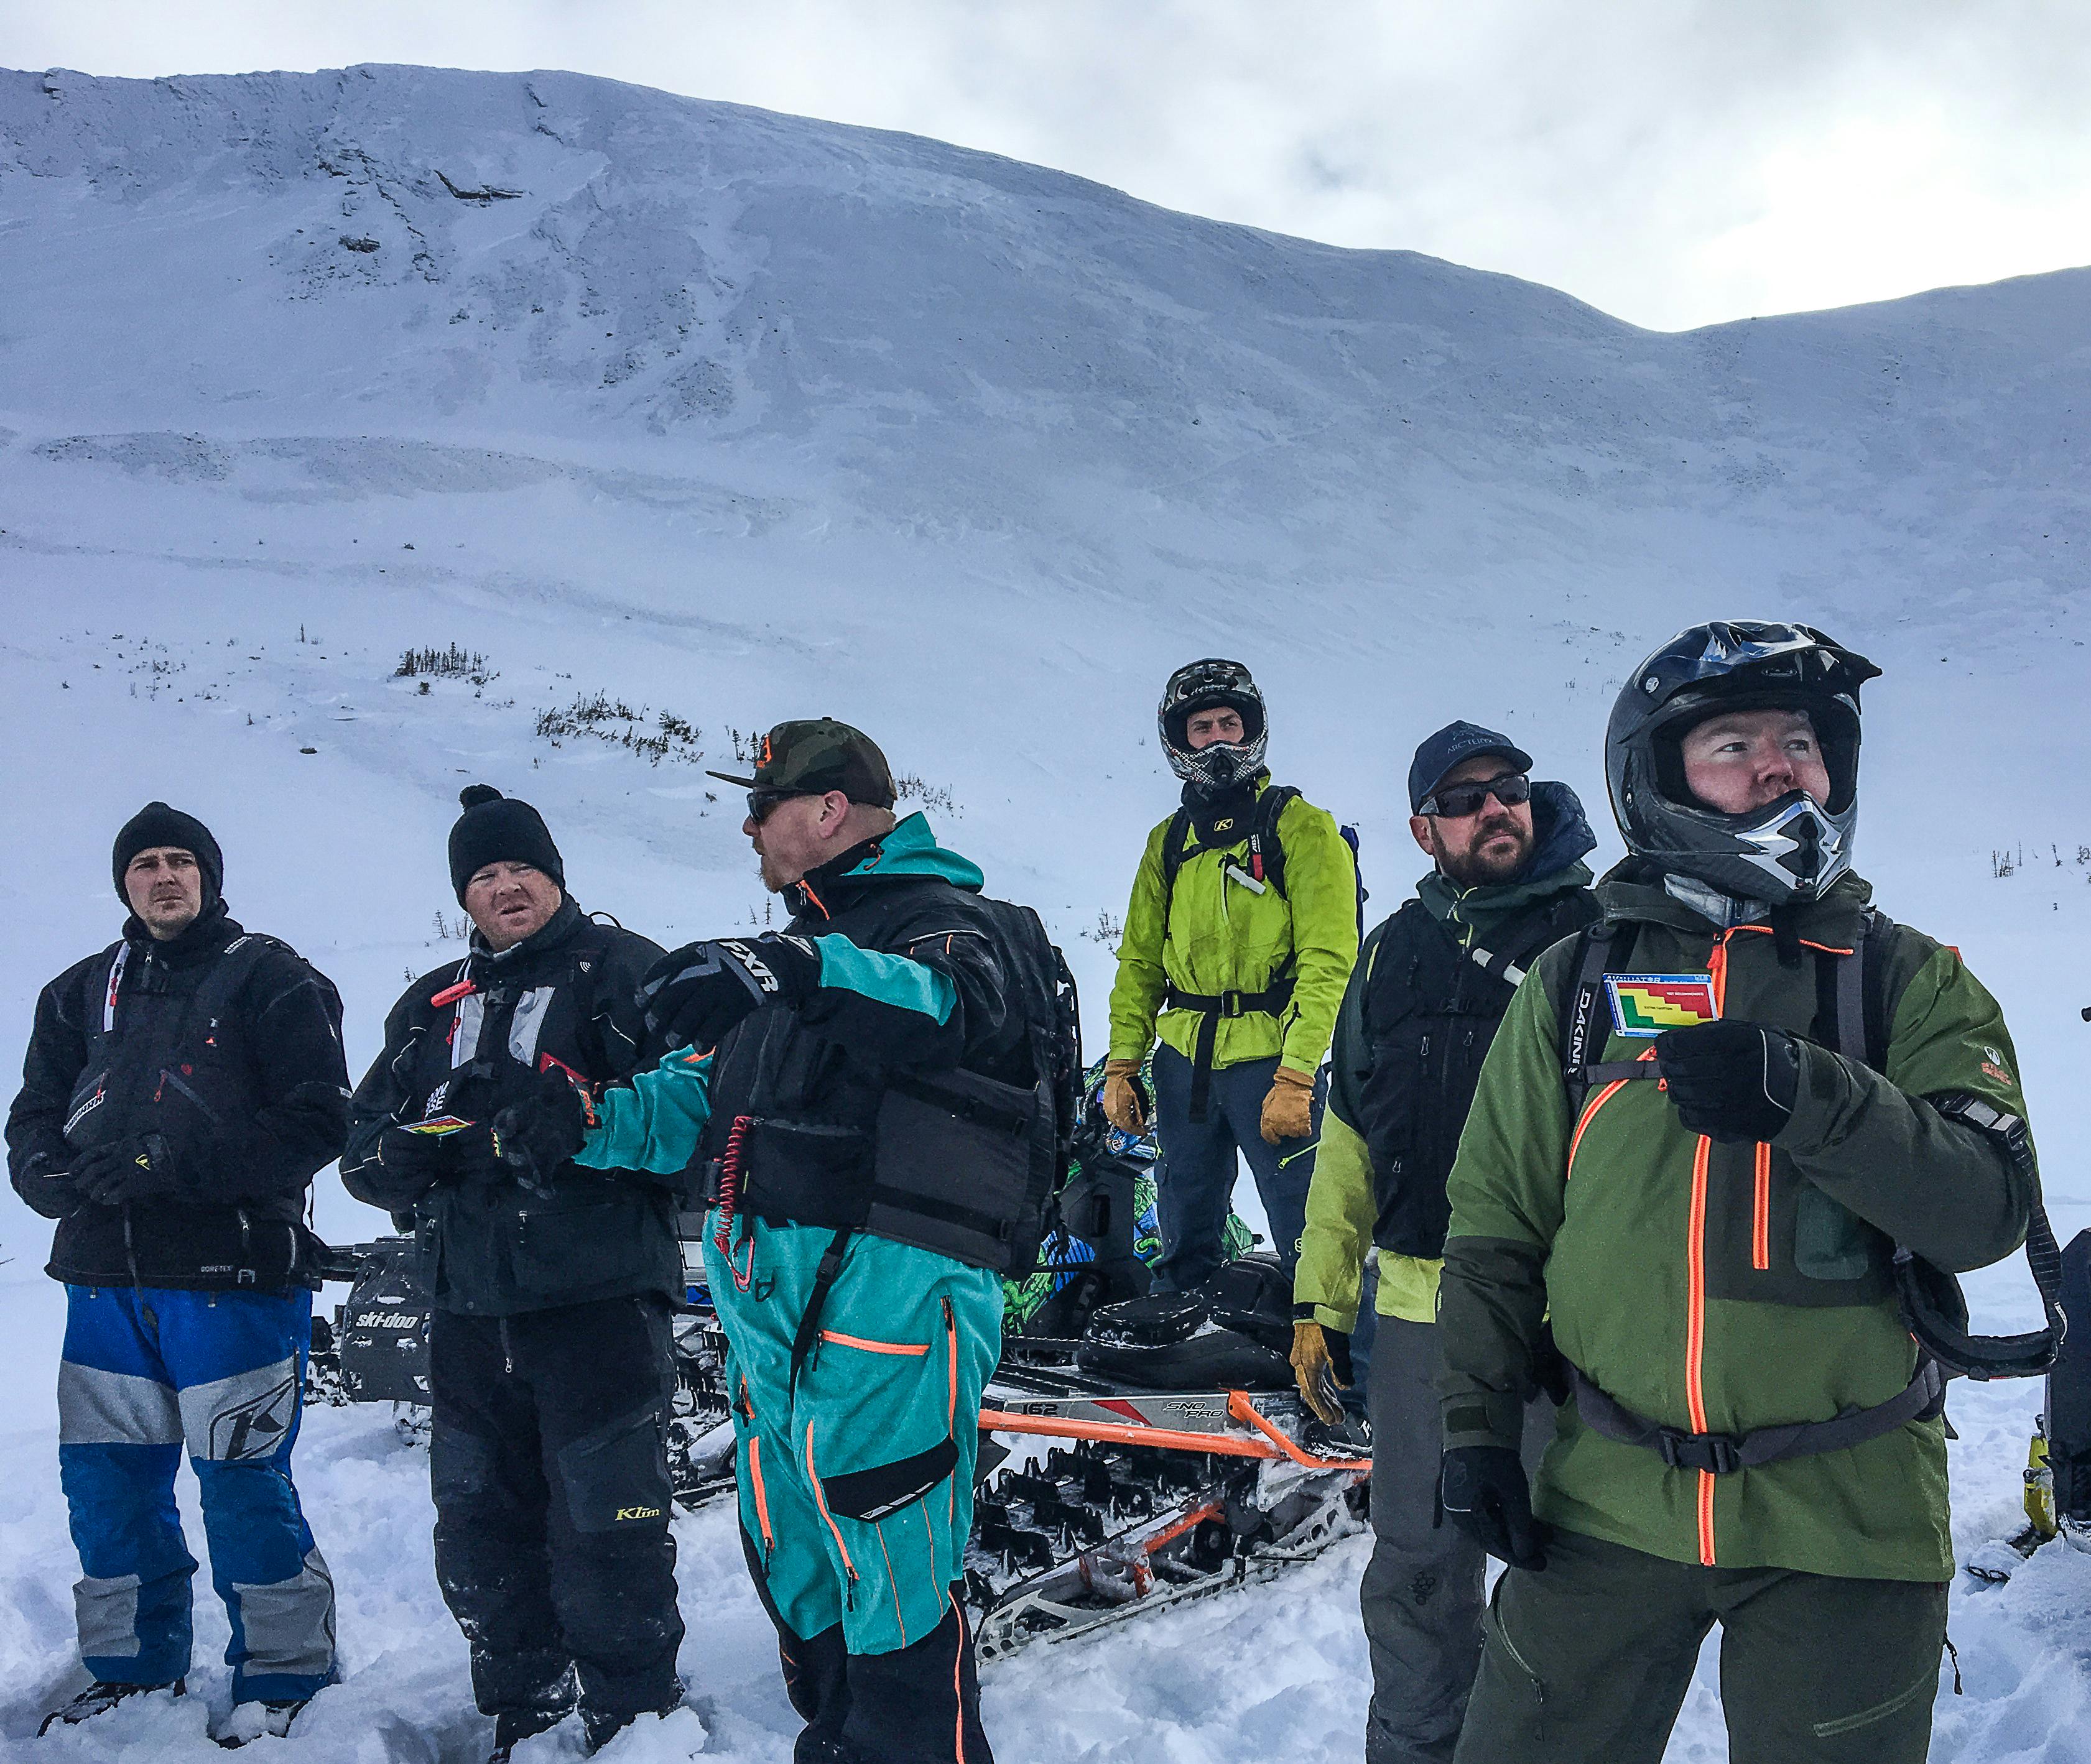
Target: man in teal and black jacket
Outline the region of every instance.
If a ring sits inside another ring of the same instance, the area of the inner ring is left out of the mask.
[[[749,786],[748,832],[768,884],[795,910],[784,933],[692,944],[657,964],[645,988],[649,1024],[669,1052],[657,1067],[602,1096],[579,1163],[668,1171],[694,1164],[715,1204],[706,1225],[705,1267],[727,1341],[744,1543],[755,1581],[778,1629],[788,1693],[808,1723],[796,1756],[835,1761],[988,1761],[968,1624],[959,1600],[982,1389],[998,1357],[1010,1195],[1025,1184],[1022,1136],[1001,1131],[969,1145],[949,1099],[963,1095],[975,1117],[1017,1119],[1037,1093],[1038,1030],[1051,1010],[1051,951],[1033,914],[983,897],[979,869],[938,845],[920,814],[895,822],[890,770],[868,737],[821,719],[781,725],[767,737]],[[581,1135],[578,1114],[539,1126]]]

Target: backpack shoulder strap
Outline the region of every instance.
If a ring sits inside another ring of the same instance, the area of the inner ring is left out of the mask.
[[[1257,817],[1250,837],[1250,873],[1283,897],[1285,856],[1278,824],[1285,809],[1303,794],[1297,787],[1274,785],[1265,790],[1259,800]]]
[[[1571,977],[1557,1005],[1557,1041],[1571,1116],[1580,1116],[1590,1086],[1593,1049],[1602,1047],[1605,1035],[1599,1009],[1606,974],[1628,964],[1638,934],[1638,923],[1630,920],[1615,924],[1602,919],[1586,925],[1576,932],[1568,966]]]
[[[82,1013],[80,1022],[84,1037],[88,1040],[114,1031],[117,1004],[123,974],[128,962],[131,946],[127,940],[120,940],[86,965],[82,976]]]
[[[1891,957],[1898,926],[1876,910],[1869,908],[1862,916],[1854,950],[1849,956],[1821,951],[1817,954],[1817,1011],[1814,1038],[1847,1058],[1881,1073],[1886,1070],[1895,1002],[1890,996]]]
[[[216,1013],[228,1007],[264,960],[272,954],[285,955],[301,968],[309,967],[296,951],[286,943],[262,933],[244,932],[226,947],[197,988],[196,1004]]]
[[[1188,807],[1179,807],[1168,823],[1163,834],[1161,856],[1162,884],[1162,922],[1165,942],[1176,879],[1186,855],[1192,833],[1192,817]]]

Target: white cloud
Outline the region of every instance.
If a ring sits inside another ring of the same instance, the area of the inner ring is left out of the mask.
[[[2091,51],[2080,0],[1495,0],[1369,4],[1361,0],[765,0],[762,6],[666,0],[376,0],[337,11],[253,2],[171,9],[161,0],[0,0],[0,42],[19,64],[138,75],[394,61],[491,68],[566,67],[687,93],[934,136],[1069,170],[1170,206],[1353,246],[1414,249],[1554,285],[1633,321],[1666,328],[1873,298],[2091,261]]]

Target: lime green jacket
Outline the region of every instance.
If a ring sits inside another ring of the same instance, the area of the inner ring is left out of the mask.
[[[1215,1068],[1278,1056],[1283,1065],[1306,1073],[1317,1070],[1326,1052],[1358,947],[1356,860],[1330,813],[1296,798],[1278,818],[1277,833],[1284,851],[1284,894],[1268,886],[1260,893],[1226,873],[1229,862],[1246,865],[1248,830],[1234,847],[1196,850],[1182,862],[1165,923],[1162,850],[1170,822],[1165,819],[1149,835],[1133,883],[1110,1005],[1110,1056],[1114,1059],[1143,1059],[1156,1038],[1191,1058],[1203,1013],[1161,1007],[1167,987],[1201,994],[1262,991],[1291,958],[1296,989],[1283,1015],[1254,1013],[1218,1022],[1214,1046]]]
[[[1941,1116],[1925,1098],[1964,1091],[2023,1119],[2015,1055],[1997,1004],[1953,951],[1907,927],[1886,928],[1892,1017],[1883,1073],[1804,1039],[1796,1108],[1772,1143],[1718,1145],[1686,1132],[1659,1083],[1610,1083],[1593,1090],[1571,1117],[1558,1050],[1558,1001],[1572,983],[1573,944],[1556,945],[1533,966],[1491,1046],[1449,1183],[1452,1215],[1438,1294],[1445,1445],[1516,1445],[1547,1313],[1561,1354],[1630,1410],[1684,1431],[1739,1435],[1884,1403],[1910,1382],[1916,1357],[1895,1297],[1890,1258],[1898,1241],[1940,1267],[1963,1271],[2003,1258],[2022,1241],[2037,1183],[1991,1140]],[[1545,1521],[1673,1561],[1942,1582],[1954,1574],[1942,1422],[1915,1421],[1862,1445],[1714,1476],[1601,1436],[1583,1426],[1571,1400],[1536,1478],[1534,1509]],[[1762,924],[1720,931],[1661,888],[1615,875],[1598,888],[1608,920],[1638,923],[1630,965],[1635,973],[1709,976],[1722,1014],[1808,1035],[1818,1012],[1815,959],[1783,966]],[[1800,936],[1827,949],[1852,948],[1870,888],[1849,876],[1798,916]],[[1593,1060],[1630,1062],[1653,1045],[1618,1033],[1602,1000]]]

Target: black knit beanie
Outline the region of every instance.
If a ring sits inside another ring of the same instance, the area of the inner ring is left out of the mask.
[[[527,863],[545,874],[563,891],[564,878],[562,858],[538,811],[525,802],[505,798],[493,786],[476,784],[465,787],[459,798],[464,811],[451,829],[448,843],[449,865],[456,897],[462,906],[470,879],[481,869],[494,862]]]
[[[131,905],[124,879],[130,863],[143,850],[171,846],[188,851],[195,857],[203,880],[202,910],[206,914],[222,897],[222,857],[217,841],[205,825],[196,818],[157,800],[149,802],[123,825],[116,837],[113,851],[113,879],[118,897],[129,911]]]

